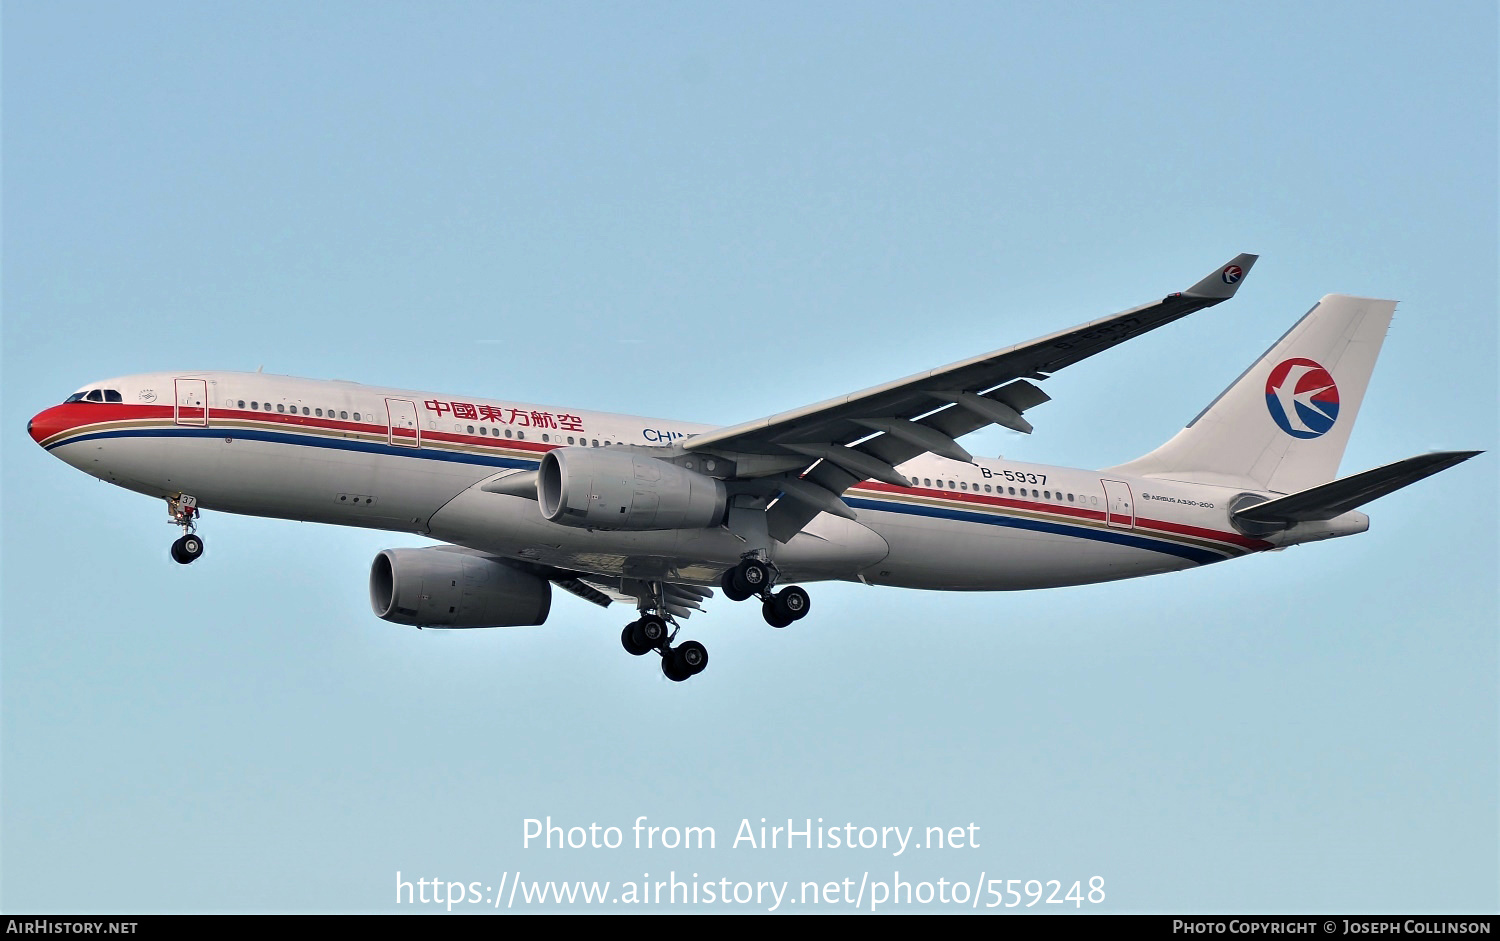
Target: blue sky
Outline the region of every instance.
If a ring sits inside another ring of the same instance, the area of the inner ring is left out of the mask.
[[[625,613],[558,598],[548,625],[527,630],[417,633],[373,618],[364,583],[374,552],[420,539],[211,514],[201,563],[172,565],[162,507],[55,462],[24,436],[26,418],[94,378],[160,369],[251,369],[727,424],[806,404],[1091,319],[1181,289],[1241,250],[1263,256],[1236,299],[1052,377],[1031,437],[990,430],[965,441],[977,453],[1091,468],[1128,460],[1168,438],[1324,292],[1402,300],[1342,467],[1347,474],[1431,449],[1496,447],[1497,25],[1493,4],[945,4],[706,5],[17,4],[3,9],[3,633],[0,637],[0,906],[7,911],[394,911],[394,873],[489,884],[520,869],[527,879],[640,879],[642,873],[803,882],[901,869],[906,878],[1105,879],[1108,911],[1495,911],[1500,905],[1500,748],[1495,459],[1492,453],[1369,506],[1370,533],[1176,575],[1061,591],[957,596],[818,584],[810,619],[773,632],[751,607],[718,600],[690,625],[713,654],[708,673],[678,687],[618,649]],[[549,815],[566,823],[714,825],[723,846],[743,818],[980,827],[981,847],[895,860],[877,853],[554,851],[521,848],[522,820]]]

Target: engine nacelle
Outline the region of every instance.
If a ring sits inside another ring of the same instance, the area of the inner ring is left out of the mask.
[[[537,493],[542,514],[550,521],[576,527],[636,531],[704,528],[718,525],[723,519],[727,500],[725,483],[707,475],[625,450],[569,447],[549,451],[542,459],[538,474]]]
[[[473,628],[541,625],[550,611],[551,586],[549,581],[477,552],[452,546],[420,549],[385,549],[378,554],[372,565],[370,580],[371,605],[377,617],[399,624],[426,627]]]

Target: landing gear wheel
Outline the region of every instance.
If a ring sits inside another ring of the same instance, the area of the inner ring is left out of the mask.
[[[771,573],[769,567],[763,562],[753,557],[743,559],[734,571],[737,573],[738,585],[743,586],[750,595],[758,594],[769,587],[771,582]]]
[[[774,627],[784,627],[806,616],[810,609],[810,598],[805,590],[797,586],[788,586],[770,597],[763,605],[763,616]]]
[[[780,610],[791,616],[793,621],[800,620],[806,616],[810,610],[810,597],[806,591],[798,586],[789,586],[776,594],[775,601]]]
[[[659,616],[653,614],[644,616],[632,625],[632,639],[639,645],[643,646],[647,649],[660,649],[667,643],[670,636],[670,631],[664,620]]]
[[[204,553],[204,543],[201,537],[194,534],[188,534],[180,540],[182,553],[188,562],[194,561]]]
[[[738,566],[725,571],[721,579],[720,585],[726,597],[733,601],[739,602],[748,599],[752,593],[743,584],[740,580]]]
[[[681,661],[678,650],[671,650],[664,653],[662,660],[662,672],[670,680],[674,682],[683,682],[692,676],[692,671]]]
[[[195,534],[188,534],[181,537],[172,543],[170,553],[173,560],[181,564],[189,564],[201,556],[204,550],[203,540]]]
[[[686,669],[689,675],[696,675],[706,668],[708,660],[708,654],[704,645],[696,641],[686,641],[671,652],[671,656],[678,661],[682,667]]]
[[[780,609],[777,603],[777,599],[774,597],[763,602],[762,611],[765,621],[774,628],[783,628],[791,624],[794,618]]]
[[[624,627],[621,636],[621,642],[626,652],[634,656],[642,656],[653,648],[642,643],[638,643],[635,638],[635,632],[638,622],[632,622]]]

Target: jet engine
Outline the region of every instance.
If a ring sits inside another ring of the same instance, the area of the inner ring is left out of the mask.
[[[385,549],[378,554],[372,565],[370,580],[371,604],[375,614],[382,619],[403,625],[457,628],[503,627],[541,625],[550,611],[551,586],[548,581],[484,554],[457,547],[437,547],[421,549]]]
[[[719,525],[725,515],[726,493],[724,482],[677,465],[624,450],[569,447],[552,450],[543,457],[538,474],[537,493],[542,514],[550,521],[574,527],[635,531],[703,528]]]

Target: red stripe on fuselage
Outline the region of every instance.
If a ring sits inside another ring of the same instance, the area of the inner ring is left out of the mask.
[[[173,406],[108,404],[77,402],[52,406],[37,414],[30,422],[28,428],[30,436],[39,444],[50,438],[84,426],[105,422],[159,418],[172,418]]]
[[[986,495],[968,491],[955,491],[924,487],[904,488],[873,481],[867,481],[856,486],[856,489],[919,495],[988,506],[1046,512],[1103,522],[1105,517],[1103,511],[1052,503],[1041,500],[1023,500],[1016,498]]]
[[[39,443],[80,428],[111,422],[174,419],[173,406],[107,404],[79,402],[50,407],[33,418],[29,426],[30,436]],[[251,422],[287,428],[383,435],[389,433],[388,423],[344,420],[287,413],[272,413],[255,410],[210,407],[208,422],[209,428],[220,422]],[[424,430],[421,439],[463,444],[473,444],[538,452],[544,452],[557,448],[558,444],[511,438],[470,435]]]
[[[1137,527],[1147,527],[1167,532],[1225,542],[1253,550],[1260,550],[1272,548],[1272,544],[1264,541],[1244,536],[1238,533],[1221,531],[1171,522],[1147,519],[1139,516],[1135,519]]]
[[[1105,522],[1105,512],[1048,502],[1041,500],[1024,500],[980,494],[970,491],[938,490],[934,488],[902,488],[876,481],[865,481],[853,489],[936,497],[957,502],[1056,514],[1100,522]],[[1146,518],[1137,516],[1135,523],[1137,529],[1151,529],[1226,543],[1252,550],[1270,549],[1273,544],[1236,533]]]

